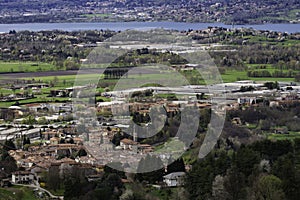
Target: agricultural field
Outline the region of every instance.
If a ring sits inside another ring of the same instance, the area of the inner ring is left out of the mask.
[[[57,67],[52,64],[46,63],[37,62],[33,62],[11,61],[0,61],[0,73],[8,73],[27,72],[34,72],[49,71],[53,71],[57,70]]]
[[[71,101],[71,98],[59,98],[47,97],[50,93],[51,90],[58,90],[63,89],[77,85],[95,83],[99,79],[97,92],[102,92],[105,90],[114,90],[115,84],[120,80],[114,79],[104,79],[100,75],[96,74],[83,74],[79,75],[73,75],[51,76],[44,76],[36,77],[35,80],[39,80],[41,82],[54,85],[52,87],[46,88],[41,89],[41,94],[36,94],[34,99],[23,100],[17,101],[21,105],[32,103],[53,102],[62,102]],[[241,80],[266,81],[272,82],[277,81],[293,82],[295,78],[276,78],[270,77],[266,78],[262,77],[247,77],[247,71],[237,70],[227,70],[225,73],[221,74],[222,79],[224,83],[233,82]],[[137,82],[141,81],[145,82],[154,83],[158,81],[171,79],[169,73],[155,74],[148,73],[150,74],[134,74],[127,77],[129,78],[123,80],[126,84],[126,88],[135,87],[139,86],[135,82],[129,80],[136,80]],[[191,72],[186,76],[189,83],[194,84],[206,84],[198,72]],[[0,94],[5,96],[10,94],[22,92],[19,90],[13,91],[9,89],[2,87],[0,90]],[[0,107],[8,107],[15,104],[16,100],[11,102],[0,102]],[[108,98],[97,97],[97,101],[109,101]],[[250,65],[249,68],[255,68],[257,65]],[[268,66],[268,70],[272,71],[274,69]],[[32,78],[21,78],[27,80],[32,80]],[[118,87],[122,87],[121,83]]]

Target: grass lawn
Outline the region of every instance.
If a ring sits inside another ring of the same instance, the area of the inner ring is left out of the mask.
[[[0,188],[0,199],[7,200],[20,200],[18,199],[27,200],[37,200],[40,198],[36,198],[33,191],[33,188],[17,186],[11,186],[13,187],[5,188]]]
[[[300,132],[289,132],[289,134],[270,134],[268,135],[268,139],[273,140],[288,140],[286,139],[292,140],[296,138],[300,138]]]
[[[169,153],[172,152],[172,154],[173,158],[177,159],[178,158],[183,154],[185,150],[184,149],[185,146],[184,143],[179,140],[176,140],[172,138],[173,139],[170,139],[165,143],[156,147],[154,151],[154,153],[159,154]]]
[[[257,124],[248,124],[244,127],[246,128],[251,129],[256,129],[257,128]]]
[[[53,190],[48,190],[50,191],[52,195],[59,196],[64,196],[65,189],[64,191],[64,189],[60,189],[55,191]]]
[[[14,92],[10,89],[2,88],[0,88],[0,94],[7,95],[9,95],[13,93]]]
[[[188,150],[183,153],[182,157],[184,161],[185,164],[192,164],[196,162],[198,158],[200,148],[192,148]]]
[[[223,82],[225,83],[238,81],[239,80],[247,80],[251,79],[247,76],[247,71],[242,71],[232,70],[228,70],[224,73],[226,74],[221,74]]]
[[[165,188],[159,189],[151,188],[150,190],[150,194],[151,194],[156,197],[160,199],[161,200],[169,200],[171,195],[174,194],[178,193],[178,188]]]
[[[0,61],[0,73],[15,72],[29,72],[48,71],[53,71],[57,70],[57,67],[52,64],[47,63],[35,62],[25,61],[27,62],[17,61],[12,61],[8,62],[4,61]],[[63,68],[62,70],[64,70]]]

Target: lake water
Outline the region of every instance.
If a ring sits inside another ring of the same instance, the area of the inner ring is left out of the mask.
[[[37,31],[42,30],[63,30],[67,31],[82,30],[93,30],[108,29],[116,31],[123,31],[129,29],[144,29],[161,28],[178,30],[199,29],[204,29],[209,26],[216,27],[232,28],[232,25],[226,25],[222,23],[191,23],[169,22],[100,22],[98,23],[38,23],[16,24],[0,24],[0,32],[9,32],[10,30],[14,30],[18,31],[23,30]],[[258,30],[265,30],[285,32],[291,33],[300,32],[300,24],[263,24],[261,25],[236,25],[235,28],[246,27],[251,27]]]

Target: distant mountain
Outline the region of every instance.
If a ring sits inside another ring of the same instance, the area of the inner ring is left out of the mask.
[[[94,22],[95,21],[163,21],[167,20],[171,21],[192,22],[213,22],[218,21],[228,23],[258,23],[271,22],[284,23],[289,22],[300,23],[300,0],[205,0],[2,0],[0,3],[0,23],[33,22],[51,22],[74,21]]]

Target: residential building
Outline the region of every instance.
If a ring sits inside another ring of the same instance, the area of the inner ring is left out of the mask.
[[[164,176],[163,177],[163,182],[169,187],[175,187],[184,185],[184,182],[185,172],[176,172],[168,174]]]
[[[126,149],[132,150],[134,145],[135,146],[139,143],[132,141],[134,140],[126,139],[127,138],[123,139],[120,141],[120,145],[124,150],[128,150]]]
[[[19,171],[12,173],[12,183],[19,184],[28,184],[32,183],[34,179],[34,175],[30,172],[26,171]]]

